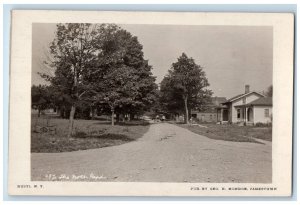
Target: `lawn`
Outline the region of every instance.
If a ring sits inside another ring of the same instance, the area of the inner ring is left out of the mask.
[[[255,139],[260,139],[268,141],[272,141],[272,127],[267,126],[263,127],[249,126],[227,125],[211,124],[196,125],[176,124],[179,126],[187,129],[193,132],[207,137],[211,139],[229,141],[244,142],[248,142],[261,143]]]
[[[42,116],[39,118],[36,116],[32,116],[31,135],[31,152],[40,153],[68,152],[73,151],[91,149],[112,146],[119,145],[136,140],[141,137],[148,131],[149,127],[148,123],[141,121],[136,121],[123,123],[113,126],[111,126],[109,121],[89,120],[75,120],[74,125],[74,134],[71,139],[67,137],[68,124],[69,120],[46,116]],[[56,131],[41,132],[39,128],[47,126],[45,125],[56,127]]]

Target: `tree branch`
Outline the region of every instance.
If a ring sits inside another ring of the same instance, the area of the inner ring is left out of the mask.
[[[86,90],[82,92],[78,97],[79,99],[88,91]]]

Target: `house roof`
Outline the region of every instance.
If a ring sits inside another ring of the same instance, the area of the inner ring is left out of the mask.
[[[201,112],[212,113],[210,112],[215,112],[216,107],[217,108],[223,107],[225,106],[221,104],[225,102],[226,102],[226,98],[224,97],[218,97],[214,96],[216,97],[211,97],[211,101],[207,104],[206,104],[204,108],[201,109]],[[198,109],[191,111],[194,113],[199,113],[200,111]]]
[[[212,97],[212,103],[217,106],[218,106],[223,103],[227,101],[225,97]]]
[[[265,96],[255,91],[252,91],[252,92],[241,94],[235,96],[227,100],[227,101],[221,104],[226,104],[234,101],[241,98],[251,94],[255,93],[261,96],[261,97],[265,97]]]
[[[242,107],[257,106],[272,106],[272,97],[263,97],[259,98],[247,104],[239,105],[235,107]]]
[[[226,102],[230,102],[237,98],[241,97],[242,96],[246,94],[240,94],[238,95],[237,95],[227,100]]]
[[[260,97],[262,98],[258,98],[258,99],[253,101],[247,104],[252,105],[270,105],[271,107],[272,103],[272,97]]]

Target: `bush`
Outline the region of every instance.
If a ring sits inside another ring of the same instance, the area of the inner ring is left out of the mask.
[[[272,123],[265,123],[259,122],[254,125],[257,127],[267,127],[272,126]]]
[[[86,138],[87,136],[87,134],[85,132],[81,131],[76,131],[74,135],[72,136],[75,138]]]
[[[82,106],[78,106],[76,109],[75,118],[78,119],[84,119],[88,120],[91,119],[90,113],[91,111],[90,107],[86,106],[87,107]]]

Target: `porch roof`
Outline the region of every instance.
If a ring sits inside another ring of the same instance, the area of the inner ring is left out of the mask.
[[[228,106],[224,105],[219,105],[221,106],[217,106],[216,109],[228,109]]]

